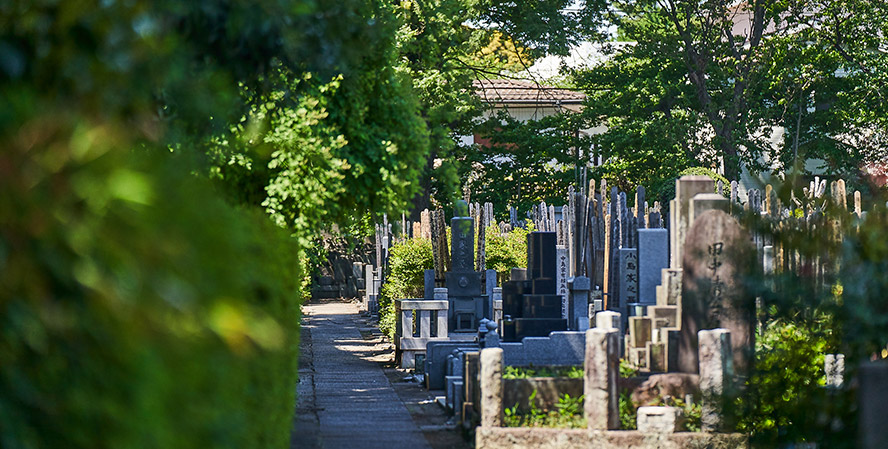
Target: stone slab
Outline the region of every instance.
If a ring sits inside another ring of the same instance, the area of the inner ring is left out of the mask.
[[[669,259],[668,236],[668,230],[661,228],[656,229],[638,229],[638,302],[648,305],[656,304],[657,298],[656,288],[660,284],[662,269],[668,268]]]
[[[746,373],[751,366],[753,356],[755,332],[755,296],[745,288],[748,277],[758,272],[756,253],[747,233],[733,217],[719,210],[709,210],[699,217],[688,231],[683,259],[681,310],[681,334],[679,356],[679,367],[682,372],[697,373],[699,367],[697,351],[697,331],[718,328],[727,329],[731,335],[734,368],[738,374]]]
[[[726,449],[749,448],[748,436],[736,433],[723,434],[696,432],[683,432],[664,434],[652,434],[635,431],[591,431],[584,429],[567,429],[527,427],[481,427],[475,430],[475,449],[573,449],[578,448],[615,449],[684,449],[693,448]]]

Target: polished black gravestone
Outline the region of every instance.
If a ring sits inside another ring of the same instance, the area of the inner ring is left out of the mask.
[[[468,216],[468,207],[465,201],[457,201],[454,207],[454,216],[451,221],[451,271],[445,273],[446,286],[448,290],[449,312],[449,331],[454,332],[476,332],[481,319],[490,314],[485,308],[486,302],[482,296],[481,273],[474,270],[474,234],[473,219]]]
[[[519,341],[528,336],[548,336],[550,332],[567,330],[567,321],[562,318],[562,296],[556,293],[556,232],[533,232],[528,235],[528,267],[523,278],[513,269],[512,280],[503,284],[503,316],[502,333],[504,341]]]

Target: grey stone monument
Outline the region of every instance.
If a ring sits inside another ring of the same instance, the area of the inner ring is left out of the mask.
[[[715,182],[707,176],[683,176],[676,181],[676,198],[670,202],[670,245],[671,253],[670,268],[681,268],[683,259],[683,247],[687,233],[695,218],[691,214],[691,200],[699,193],[713,193],[715,189]]]
[[[557,266],[556,279],[557,291],[558,295],[562,297],[562,318],[569,319],[569,305],[568,288],[569,266],[568,249],[564,246],[556,246],[556,260]]]
[[[424,272],[424,299],[434,299],[435,281],[435,269],[425,269]]]
[[[755,251],[747,234],[733,217],[719,210],[709,210],[699,217],[688,231],[683,258],[682,294],[681,299],[681,327],[679,357],[679,368],[681,372],[696,373],[698,369],[698,348],[697,333],[701,330],[723,328],[730,332],[733,356],[734,368],[738,374],[745,374],[751,366],[754,348],[755,298],[744,286],[750,275],[757,272]]]
[[[473,219],[468,216],[468,207],[465,201],[457,201],[454,206],[454,216],[451,221],[451,271],[444,273],[449,296],[449,329],[453,332],[475,332],[480,321],[485,316],[485,303],[482,298],[481,273],[474,270],[474,234]]]
[[[888,414],[888,369],[888,363],[882,360],[874,362],[866,362],[861,365],[858,372],[859,380],[858,394],[859,408],[859,447],[866,449],[888,448],[888,428],[885,424],[885,419]]]
[[[504,341],[520,341],[526,336],[543,337],[554,331],[563,331],[567,329],[567,319],[562,318],[562,296],[557,294],[556,277],[557,268],[556,259],[556,234],[552,232],[533,232],[528,235],[528,266],[525,279],[520,279],[515,269],[512,273],[512,280],[503,284],[503,312],[502,335]]]
[[[638,302],[647,305],[656,305],[656,288],[662,278],[662,270],[668,268],[669,259],[668,246],[668,230],[660,228],[655,229],[638,229]]]
[[[618,250],[619,252],[619,305],[610,309],[615,309],[620,312],[623,318],[623,329],[625,329],[630,315],[629,311],[638,301],[638,256],[637,249],[633,248],[622,248]]]
[[[591,283],[589,278],[584,276],[575,276],[569,284],[570,298],[568,324],[569,329],[573,330],[584,331],[590,327],[589,312]]]

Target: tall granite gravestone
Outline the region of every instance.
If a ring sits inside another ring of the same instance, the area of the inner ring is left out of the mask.
[[[888,448],[888,429],[885,425],[885,418],[888,413],[888,368],[888,364],[883,360],[873,362],[867,362],[860,365],[859,370],[858,404],[859,414],[859,436],[858,447],[866,449]]]
[[[563,331],[567,329],[567,320],[562,317],[562,296],[558,294],[556,286],[557,265],[556,260],[556,232],[533,232],[528,235],[528,267],[524,278],[520,280],[513,269],[512,280],[503,284],[503,324],[502,329],[504,341],[518,341],[528,336],[547,336],[554,331]]]
[[[647,305],[656,305],[656,288],[662,278],[662,270],[668,268],[668,230],[660,228],[661,229],[638,229],[638,302]]]
[[[448,290],[449,312],[449,331],[454,332],[476,332],[481,319],[485,316],[485,302],[482,297],[481,273],[474,270],[474,233],[473,220],[469,215],[468,207],[465,201],[460,200],[454,204],[454,216],[451,221],[451,271],[445,273],[446,286]]]
[[[434,299],[435,281],[435,269],[425,269],[424,272],[424,299]]]
[[[562,318],[569,319],[569,299],[568,295],[569,267],[569,260],[568,249],[563,246],[556,246],[556,261],[557,265],[556,278],[556,284],[557,292],[562,298]]]
[[[690,221],[691,223],[708,210],[721,210],[727,213],[730,213],[730,200],[721,195],[714,193],[701,193],[694,196],[691,200],[689,211]]]
[[[753,359],[755,315],[755,298],[743,283],[756,271],[756,255],[748,235],[734,218],[721,210],[711,210],[701,214],[689,229],[686,237],[682,263],[681,327],[678,365],[681,372],[698,373],[698,348],[697,333],[701,330],[723,328],[730,331],[735,372],[742,374],[748,372]]]
[[[635,313],[629,314],[630,308],[635,307],[638,302],[638,256],[637,249],[633,248],[622,248],[618,250],[619,254],[619,292],[620,304],[610,309],[620,312],[623,319],[623,329],[626,329],[629,316],[635,316]]]
[[[671,253],[670,268],[681,268],[683,259],[683,247],[689,229],[694,221],[695,217],[691,216],[691,201],[697,194],[714,192],[715,182],[707,176],[683,176],[676,180],[676,198],[670,202],[670,249]]]

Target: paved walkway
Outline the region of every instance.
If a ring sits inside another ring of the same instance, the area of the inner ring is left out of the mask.
[[[372,448],[429,448],[427,441],[414,422],[410,414],[374,357],[378,355],[374,344],[363,339],[358,326],[358,314],[356,306],[348,302],[333,300],[321,300],[304,305],[300,347],[299,385],[297,389],[296,419],[290,448],[345,448],[349,449]]]

